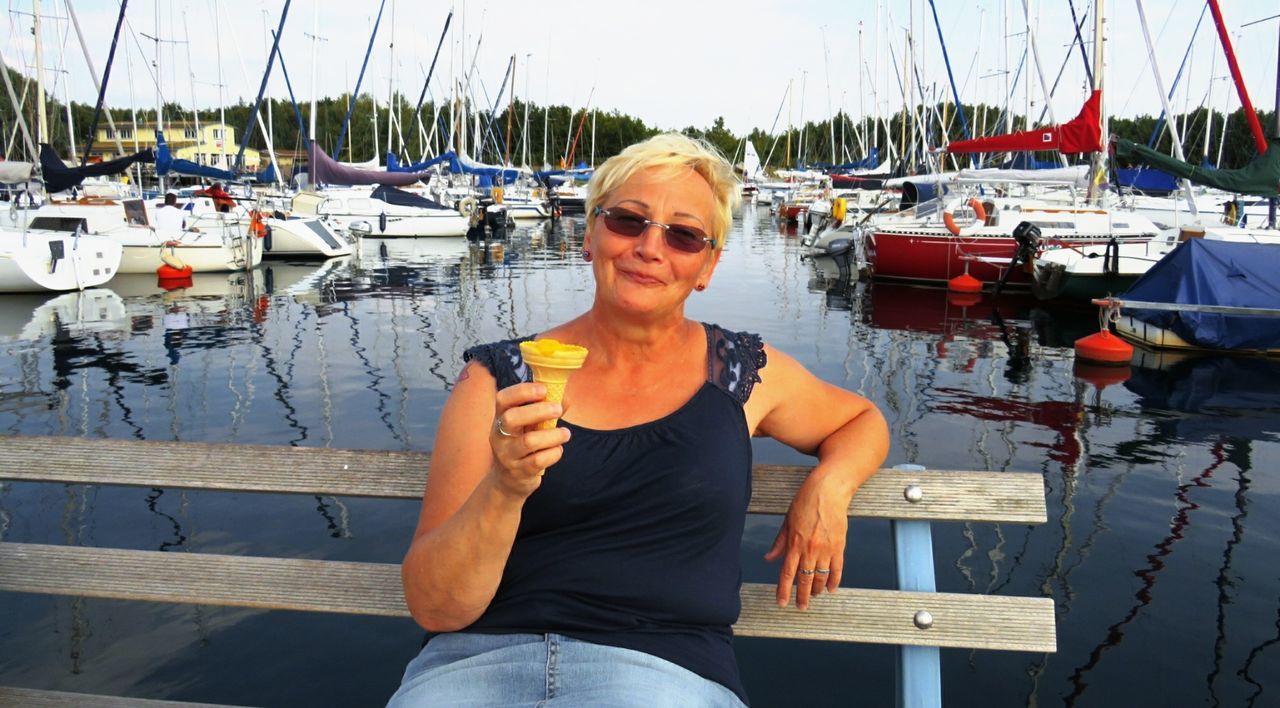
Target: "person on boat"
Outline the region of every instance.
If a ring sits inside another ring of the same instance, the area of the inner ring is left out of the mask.
[[[235,202],[231,194],[222,187],[221,183],[215,182],[213,185],[206,189],[199,190],[194,193],[195,196],[206,196],[212,199],[215,209],[220,212],[228,212],[234,207]]]
[[[175,241],[180,240],[184,231],[198,231],[196,227],[187,228],[186,221],[187,212],[177,205],[177,196],[172,191],[165,194],[163,205],[155,210],[155,230],[157,235],[162,242]]]
[[[850,498],[887,456],[888,430],[881,412],[866,398],[820,380],[759,336],[685,318],[685,300],[709,287],[742,189],[731,165],[709,144],[677,134],[663,134],[630,147],[601,166],[590,182],[582,250],[596,280],[592,306],[584,313],[538,335],[589,349],[585,363],[568,382],[564,405],[548,402],[545,384],[532,382],[517,344],[530,338],[473,346],[442,412],[418,525],[401,570],[410,614],[430,634],[389,705],[531,705],[555,697],[571,705],[743,705],[747,699],[736,664],[731,631],[740,610],[740,550],[751,486],[752,435],[768,436],[819,459],[794,499],[766,559],[781,562],[775,600],[802,608],[841,583]],[[558,427],[538,431],[535,425],[562,417]]]

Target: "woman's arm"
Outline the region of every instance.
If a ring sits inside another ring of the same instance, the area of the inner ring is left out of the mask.
[[[559,460],[569,435],[566,428],[538,431],[525,428],[563,413],[560,405],[544,401],[546,393],[543,384],[521,383],[497,392],[494,377],[482,366],[472,362],[464,368],[442,412],[417,530],[401,567],[406,602],[416,622],[430,631],[454,631],[470,625],[485,611],[494,596],[515,538],[524,502],[541,484],[540,472]],[[494,424],[499,418],[511,437],[499,435]]]
[[[761,380],[748,403],[749,414],[758,422],[754,433],[772,437],[807,454],[815,454],[819,460],[795,496],[775,542],[764,558],[771,561],[782,557],[777,594],[778,605],[788,604],[793,580],[797,587],[796,607],[807,609],[810,595],[835,590],[840,584],[848,523],[847,508],[858,487],[877,470],[887,456],[889,441],[887,425],[879,410],[864,397],[820,380],[790,357],[766,345],[768,365],[761,370]]]

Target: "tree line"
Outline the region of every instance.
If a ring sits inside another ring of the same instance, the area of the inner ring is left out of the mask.
[[[328,152],[334,152],[348,112],[351,116],[339,159],[358,162],[386,156],[391,111],[391,148],[400,160],[410,162],[438,154],[456,132],[455,146],[464,132],[469,155],[482,162],[523,164],[527,153],[529,166],[538,169],[605,160],[629,145],[661,132],[641,119],[614,111],[585,110],[562,105],[542,106],[515,99],[497,111],[464,103],[437,106],[428,100],[415,115],[416,98],[396,94],[389,104],[363,92],[352,107],[350,93],[316,101],[316,139]],[[982,104],[964,106],[964,122],[949,102],[901,110],[881,120],[853,118],[842,112],[832,119],[807,122],[772,135],[758,127],[741,136],[726,128],[724,118],[718,116],[708,128],[686,127],[680,132],[706,140],[741,165],[745,140],[751,140],[767,170],[862,160],[874,145],[882,159],[892,150],[901,168],[924,167],[928,147],[964,138],[964,126],[988,135],[1027,127],[1023,115],[1007,120],[1001,108]],[[1247,164],[1255,154],[1254,142],[1241,107],[1229,115],[1203,108],[1174,117],[1188,160],[1235,168]],[[276,150],[304,152],[311,106],[273,97],[258,109],[264,123],[268,123]],[[77,153],[84,149],[94,111],[94,105],[71,101],[70,112],[74,135],[69,131],[66,106],[47,96],[48,142],[66,159],[73,137]],[[194,109],[171,102],[162,107],[166,122],[227,122],[238,138],[249,124],[253,104],[242,99],[222,109]],[[1172,154],[1172,134],[1157,116],[1144,115],[1132,118],[1111,118],[1109,133]],[[6,156],[25,159],[13,104],[0,99],[0,131]],[[34,90],[22,75],[8,68],[30,129],[35,130]],[[156,109],[110,109],[117,127],[156,122]],[[265,151],[266,142],[255,124],[248,146]],[[1264,126],[1274,126],[1274,113],[1257,111]],[[1042,153],[1037,159],[1057,159],[1053,153]]]

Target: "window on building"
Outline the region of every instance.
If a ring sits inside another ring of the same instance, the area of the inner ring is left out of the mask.
[[[115,132],[111,128],[107,128],[104,130],[106,139],[111,140],[115,138]]]
[[[222,140],[224,137],[224,130],[221,128],[214,128],[212,133],[215,140]]]
[[[120,139],[133,139],[133,129],[129,127],[119,129]]]
[[[185,127],[184,130],[184,138],[186,139],[193,140],[197,138],[197,133],[194,127]]]

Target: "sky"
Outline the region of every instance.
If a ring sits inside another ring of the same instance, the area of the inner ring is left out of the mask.
[[[432,81],[432,96],[442,97],[475,61],[471,90],[482,105],[495,100],[511,57],[515,56],[515,95],[538,104],[561,104],[630,114],[660,129],[708,128],[718,116],[737,135],[755,128],[777,133],[791,123],[826,119],[841,109],[853,116],[887,114],[903,105],[898,73],[909,57],[927,97],[951,98],[943,52],[929,3],[921,0],[772,0],[696,1],[475,0],[454,2],[387,0],[361,89],[385,101],[392,87],[416,100],[450,10],[454,14]],[[158,93],[153,66],[159,46],[159,92],[166,100],[204,108],[254,98],[263,73],[270,34],[279,24],[284,0],[132,0],[106,97],[112,107],[155,106]],[[1031,34],[1027,33],[1022,0],[936,0],[937,14],[962,102],[1005,105],[1038,118],[1045,100],[1034,62],[1021,62],[1032,35],[1047,84],[1059,83],[1049,104],[1057,123],[1072,118],[1086,97],[1088,86],[1067,0],[1030,0]],[[381,0],[293,0],[282,32],[281,53],[298,101],[349,91],[355,86]],[[1232,112],[1239,106],[1209,13],[1193,37],[1205,0],[1146,0],[1143,4],[1166,93],[1187,54],[1183,77],[1173,94],[1175,113],[1205,105]],[[1161,104],[1134,1],[1108,0],[1106,7],[1105,111],[1112,115],[1159,114]],[[1221,0],[1248,91],[1256,108],[1274,109],[1280,17],[1245,26],[1280,13],[1275,0]],[[40,0],[46,75],[56,96],[93,104],[97,95],[63,0]],[[104,68],[119,7],[117,0],[70,0],[97,72]],[[32,0],[9,0],[2,44],[5,62],[33,74]],[[1088,0],[1074,0],[1077,14],[1089,12],[1083,33],[1092,56],[1093,8]],[[276,97],[288,96],[278,64],[267,90]]]

